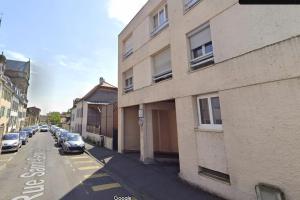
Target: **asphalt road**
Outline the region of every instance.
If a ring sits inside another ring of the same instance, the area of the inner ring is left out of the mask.
[[[5,153],[0,155],[0,200],[24,200],[37,199],[54,200],[59,199],[68,200],[66,199],[75,200],[95,199],[108,200],[131,200],[135,199],[129,191],[102,170],[103,165],[86,154],[62,155],[59,148],[55,144],[54,140],[49,132],[38,132],[16,153]]]

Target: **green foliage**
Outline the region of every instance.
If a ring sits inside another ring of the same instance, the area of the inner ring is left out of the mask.
[[[48,120],[49,120],[51,124],[60,124],[61,120],[60,113],[58,112],[50,112],[52,113],[48,113]]]

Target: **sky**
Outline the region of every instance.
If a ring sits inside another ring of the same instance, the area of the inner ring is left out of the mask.
[[[41,108],[43,114],[53,111],[63,112],[72,107],[73,99],[84,96],[90,90],[99,82],[99,77],[104,77],[105,81],[117,86],[118,82],[117,78],[118,58],[118,35],[126,25],[134,16],[146,2],[148,0],[21,0],[0,0],[0,13],[3,13],[2,22],[0,29],[0,49],[8,59],[27,61],[30,57],[31,65],[31,74],[28,95],[28,106],[35,106]]]

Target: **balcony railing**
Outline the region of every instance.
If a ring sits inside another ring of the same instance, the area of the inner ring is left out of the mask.
[[[131,55],[132,53],[133,55],[133,48],[130,49],[123,54],[123,59],[125,59]]]
[[[168,70],[161,72],[157,74],[153,75],[153,78],[154,82],[159,82],[166,79],[172,78],[172,71],[173,70],[169,69]]]
[[[167,18],[165,22],[164,22],[158,26],[153,28],[152,32],[150,33],[151,37],[155,36],[157,34],[162,30],[168,26],[169,24],[169,22]]]
[[[133,85],[130,85],[124,88],[124,93],[129,93],[127,92],[133,91]]]
[[[214,62],[214,57],[213,52],[211,52],[207,54],[200,57],[194,59],[190,61],[191,67],[193,69],[197,69],[205,65],[205,66],[211,64],[215,63]]]

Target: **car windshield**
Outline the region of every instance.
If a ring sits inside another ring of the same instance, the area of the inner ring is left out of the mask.
[[[61,138],[66,137],[68,136],[68,132],[61,132],[60,136]]]
[[[77,135],[70,135],[67,137],[67,141],[80,141],[81,140],[81,136]]]
[[[47,128],[47,125],[43,125],[42,128]]]
[[[26,137],[26,132],[20,132],[20,137]]]
[[[30,131],[32,129],[30,128],[26,128],[22,130],[26,131]]]
[[[3,136],[3,140],[14,140],[18,139],[18,135],[16,134],[7,134]]]

